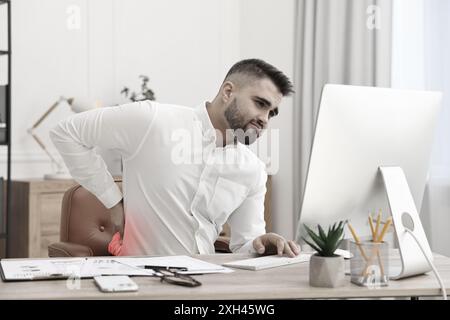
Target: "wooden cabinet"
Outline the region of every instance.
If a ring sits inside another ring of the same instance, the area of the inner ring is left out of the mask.
[[[48,257],[48,252],[47,246],[51,243],[59,241],[60,220],[61,206],[63,196],[65,191],[75,184],[75,180],[53,180],[32,179],[28,180],[12,180],[11,214],[10,235],[8,243],[11,258],[22,257]]]

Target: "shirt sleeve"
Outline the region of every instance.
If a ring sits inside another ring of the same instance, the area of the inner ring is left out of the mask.
[[[62,157],[72,177],[81,185],[91,192],[103,203],[106,208],[110,208],[122,200],[122,194],[109,171],[103,159],[96,152],[94,147],[118,151],[122,158],[132,157],[138,150],[156,115],[156,106],[148,101],[142,101],[111,107],[99,108],[74,115],[58,123],[50,132],[50,137],[56,148]]]
[[[228,220],[231,232],[230,249],[233,253],[257,253],[253,246],[253,240],[258,237],[266,233],[265,229],[264,210],[264,204],[266,189],[267,174],[264,167],[262,167],[260,173],[259,181],[245,200],[231,215]]]

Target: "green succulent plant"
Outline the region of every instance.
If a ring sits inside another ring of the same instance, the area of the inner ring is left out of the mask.
[[[334,253],[341,243],[343,239],[344,233],[344,228],[347,221],[341,221],[336,223],[329,227],[326,234],[324,230],[320,225],[317,226],[318,230],[318,234],[312,230],[306,225],[304,226],[308,234],[312,241],[305,239],[305,237],[302,237],[303,240],[315,250],[316,250],[318,255],[324,257],[332,257],[336,256]]]

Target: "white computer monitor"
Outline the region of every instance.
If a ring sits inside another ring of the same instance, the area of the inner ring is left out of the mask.
[[[442,94],[438,92],[410,91],[382,88],[328,84],[323,88],[302,202],[296,237],[299,242],[303,232],[303,223],[312,226],[319,224],[326,226],[341,220],[349,220],[361,236],[370,234],[368,219],[369,212],[377,213],[380,208],[386,217],[391,214],[392,198],[402,197],[402,193],[391,191],[391,201],[388,201],[386,183],[394,186],[397,176],[383,176],[379,167],[396,167],[403,171],[412,196],[409,206],[420,210],[426,183]],[[420,220],[416,220],[416,231],[431,254]],[[416,250],[415,244],[408,240],[405,246],[412,250]],[[401,228],[399,221],[393,214],[395,228]],[[413,211],[399,207],[394,211]],[[345,238],[350,238],[351,234],[347,232]],[[413,273],[421,270],[412,268]],[[409,205],[402,199],[401,204]]]

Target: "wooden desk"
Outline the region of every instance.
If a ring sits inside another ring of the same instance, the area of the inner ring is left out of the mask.
[[[194,288],[181,287],[159,282],[158,278],[138,277],[132,278],[139,284],[139,291],[132,293],[102,293],[96,287],[92,279],[81,280],[81,288],[77,290],[69,290],[66,285],[66,280],[11,282],[0,282],[0,299],[202,299],[206,300],[211,299],[287,299],[324,298],[399,297],[440,296],[440,290],[437,281],[432,273],[398,281],[391,281],[388,287],[373,289],[356,286],[348,281],[344,287],[331,289],[310,287],[308,283],[308,263],[293,265],[259,271],[236,270],[235,272],[227,274],[215,274],[195,276],[204,285]],[[435,255],[435,264],[442,277],[448,291],[450,292],[450,258]],[[215,255],[199,255],[195,257],[214,263],[220,263],[248,257],[244,255],[217,254]],[[400,262],[394,254],[391,261]]]

